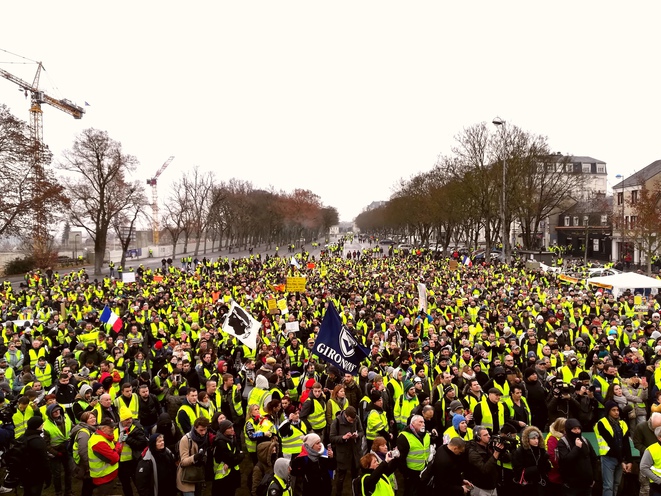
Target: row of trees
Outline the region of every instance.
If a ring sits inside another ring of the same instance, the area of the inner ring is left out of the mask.
[[[494,133],[485,122],[464,129],[457,137],[451,155],[440,157],[432,169],[400,181],[390,200],[382,207],[361,213],[355,221],[361,230],[382,234],[405,233],[416,237],[426,246],[433,237],[445,251],[451,245],[465,244],[470,247],[477,247],[479,236],[484,236],[488,250],[501,240],[502,218],[506,221],[506,233],[514,221],[520,226],[523,246],[532,249],[538,246],[542,222],[553,212],[570,205],[583,187],[585,176],[574,171],[568,157],[552,152],[545,137],[526,132],[512,124]],[[503,214],[502,195],[503,182],[506,195]],[[503,162],[506,167],[506,175],[503,181]]]
[[[0,183],[3,193],[0,197],[0,238],[20,238],[37,266],[43,267],[52,263],[54,234],[60,224],[65,222],[65,232],[72,227],[79,227],[85,230],[94,243],[95,275],[101,272],[109,234],[114,231],[125,254],[138,226],[151,227],[151,207],[142,181],[130,178],[138,166],[137,158],[124,152],[120,143],[110,138],[107,132],[89,128],[75,138],[72,148],[64,152],[54,167],[61,172],[57,178],[51,166],[52,156],[45,150],[42,154],[43,172],[36,181],[32,164],[33,148],[27,123],[13,116],[7,107],[0,105]],[[173,255],[178,242],[183,239],[186,251],[190,239],[195,239],[195,255],[199,253],[201,241],[211,240],[211,247],[249,246],[264,243],[280,244],[302,238],[313,239],[339,221],[336,209],[323,205],[319,197],[311,191],[296,189],[290,193],[280,191],[255,189],[250,182],[234,179],[219,182],[212,173],[202,171],[196,167],[182,174],[173,187],[162,212],[161,230],[172,243]],[[50,231],[50,245],[41,251],[32,241],[36,217],[47,220]],[[120,263],[125,264],[125,255]]]

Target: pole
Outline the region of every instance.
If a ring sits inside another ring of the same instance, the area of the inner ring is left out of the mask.
[[[503,140],[503,167],[502,190],[502,230],[503,252],[503,258],[506,264],[509,264],[508,250],[507,249],[509,232],[508,234],[506,226],[506,185],[507,165],[505,155],[505,149],[504,138]],[[504,137],[504,126],[503,128],[503,139]]]

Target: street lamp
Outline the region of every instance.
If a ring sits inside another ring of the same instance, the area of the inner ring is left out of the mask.
[[[501,222],[502,234],[501,234],[503,246],[502,254],[504,262],[508,264],[509,262],[509,258],[507,252],[507,242],[508,244],[506,225],[506,177],[507,171],[505,143],[505,128],[506,122],[499,117],[495,117],[492,122],[495,126],[500,128],[503,140],[502,161],[503,168],[502,185],[501,210]]]

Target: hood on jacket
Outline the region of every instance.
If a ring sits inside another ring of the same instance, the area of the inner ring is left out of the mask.
[[[91,392],[92,391],[92,387],[87,384],[82,384],[84,385],[81,385],[79,392],[81,398],[84,398],[86,393],[89,391]]]
[[[273,454],[273,449],[276,448],[275,454],[277,453],[278,441],[274,436],[270,442],[262,442],[258,444],[256,449],[258,461],[263,463],[266,467],[272,467],[274,459],[271,455]]]
[[[279,477],[284,480],[286,480],[289,474],[289,470],[290,460],[284,458],[280,458],[275,461],[274,467],[274,473]]]
[[[549,428],[549,433],[558,439],[559,439],[564,436],[564,433],[557,430],[553,428],[553,426],[552,424]]]
[[[59,404],[55,403],[48,406],[46,411],[49,419],[53,420],[53,418],[52,413],[53,413],[55,409],[59,409],[60,411],[61,418],[65,415],[64,410]]]
[[[169,428],[172,424],[172,421],[170,415],[166,412],[164,412],[159,415],[157,422],[157,426],[160,427],[165,427]]]
[[[535,431],[538,435],[540,441],[538,446],[543,447],[544,438],[540,429],[534,426],[527,426],[523,431],[521,435],[521,444],[524,449],[530,449],[530,443],[529,438],[531,433]]]
[[[396,368],[394,368],[390,374],[391,378],[397,381],[398,374],[401,369],[398,367]]]
[[[269,385],[268,380],[265,376],[260,374],[256,378],[255,382],[255,386],[263,390],[269,390]]]

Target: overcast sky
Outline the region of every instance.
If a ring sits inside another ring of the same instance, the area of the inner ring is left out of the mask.
[[[43,62],[46,70],[40,86],[52,96],[90,105],[81,121],[44,104],[44,138],[57,158],[84,128],[104,129],[141,163],[137,178],[146,181],[171,154],[176,157],[160,179],[159,198],[165,201],[171,182],[195,165],[214,171],[219,179],[238,178],[251,181],[256,187],[283,189],[306,188],[318,194],[325,205],[336,206],[342,220],[350,221],[374,200],[387,200],[399,178],[432,168],[438,154],[449,154],[455,137],[465,127],[498,116],[526,130],[547,136],[553,151],[594,157],[606,162],[611,186],[617,174],[629,175],[661,157],[659,149],[660,79],[658,28],[661,6],[658,2],[468,2],[306,1],[172,2],[11,2],[4,5],[0,49]],[[14,84],[0,79],[0,100],[16,115],[28,121],[29,104]],[[21,60],[0,51],[0,67],[31,82],[37,66],[7,63]]]

